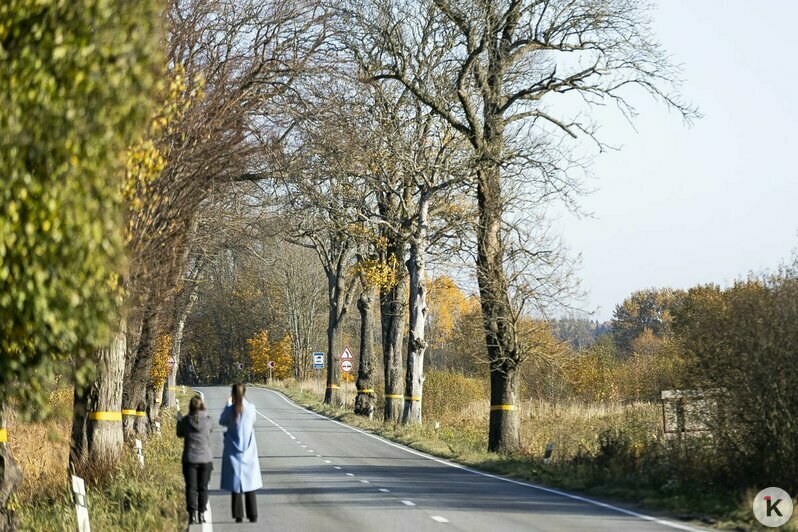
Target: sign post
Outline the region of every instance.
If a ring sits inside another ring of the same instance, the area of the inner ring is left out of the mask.
[[[313,363],[314,373],[316,374],[317,388],[320,394],[322,393],[320,379],[321,371],[324,367],[325,363],[325,353],[321,352],[313,352]]]
[[[354,357],[348,347],[345,347],[340,357],[340,368],[343,373],[349,374],[354,367],[353,361]],[[344,380],[344,395],[343,402],[345,408],[347,404],[348,392],[349,387],[348,383],[348,378]]]
[[[72,475],[71,480],[73,496],[77,520],[77,526],[78,532],[89,532],[91,531],[86,498],[84,478]]]
[[[271,385],[272,379],[272,373],[274,366],[275,368],[275,363],[273,360],[269,360],[271,361],[268,361],[267,365],[269,369],[269,382]]]

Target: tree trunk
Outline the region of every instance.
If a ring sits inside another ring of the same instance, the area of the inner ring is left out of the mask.
[[[409,287],[410,321],[405,381],[405,399],[403,416],[402,420],[403,424],[422,424],[422,405],[424,372],[423,368],[425,351],[427,347],[426,336],[427,300],[426,273],[426,266],[425,257],[428,244],[427,224],[428,220],[429,201],[426,195],[422,193],[419,203],[416,234],[410,246],[410,254],[407,264],[409,275]]]
[[[399,238],[393,238],[388,250],[387,261],[392,255],[398,262],[397,283],[389,289],[382,292],[380,296],[384,373],[384,394],[385,398],[384,421],[399,422],[402,416],[404,396],[403,383],[402,351],[404,335],[406,310],[406,280],[404,262],[404,244]]]
[[[163,385],[157,388],[151,384],[147,386],[146,397],[147,408],[146,412],[147,416],[146,419],[148,423],[147,428],[149,432],[153,431],[155,422],[160,420],[160,410]]]
[[[22,480],[22,474],[20,469],[13,457],[10,449],[7,443],[8,433],[7,435],[5,404],[4,399],[0,398],[0,532],[12,531],[18,529],[18,523],[14,510],[8,507],[8,502],[11,497],[17,490]],[[36,442],[30,442],[32,445]]]
[[[344,321],[347,311],[345,297],[346,288],[342,275],[337,272],[328,272],[328,299],[329,307],[327,337],[328,350],[327,357],[327,381],[324,403],[336,406],[342,405],[342,396],[340,384],[340,377],[339,356],[342,350],[342,336]]]
[[[361,318],[359,364],[356,384],[357,390],[357,395],[355,400],[354,413],[372,418],[375,406],[376,395],[373,386],[374,354],[374,343],[375,307],[377,298],[376,287],[370,286],[364,286],[358,301],[358,308]]]
[[[111,344],[108,348],[97,348],[94,353],[96,374],[93,381],[84,386],[75,385],[73,412],[73,420],[70,457],[70,463],[74,471],[101,470],[116,463],[123,450],[123,437],[121,412],[123,384],[127,337],[126,320],[122,319]]]
[[[491,362],[491,372],[490,376],[491,390],[491,405],[489,429],[489,451],[503,453],[510,453],[517,450],[520,444],[520,422],[518,412],[515,407],[518,396],[519,374],[515,365],[507,365]]]
[[[182,342],[185,324],[188,317],[197,299],[198,283],[198,274],[184,289],[188,291],[185,298],[181,298],[180,304],[177,310],[174,324],[172,332],[172,343],[170,353],[170,357],[175,361],[168,372],[166,384],[163,391],[163,398],[162,407],[167,408],[175,407],[175,396],[176,380],[180,359]]]
[[[153,353],[153,328],[155,324],[157,313],[155,308],[146,307],[143,311],[142,326],[137,347],[130,363],[130,370],[124,385],[122,406],[123,410],[123,428],[125,438],[129,440],[135,438],[144,439],[147,434],[146,405],[146,391],[149,384]]]
[[[483,161],[478,176],[478,196],[479,222],[477,226],[477,274],[491,377],[491,408],[488,450],[493,452],[508,453],[515,451],[520,443],[518,413],[516,409],[518,349],[516,342],[515,325],[508,293],[508,284],[504,268],[504,247],[501,228],[503,210],[500,169],[495,162],[499,158],[487,156]],[[493,147],[495,152],[501,146],[500,142]]]

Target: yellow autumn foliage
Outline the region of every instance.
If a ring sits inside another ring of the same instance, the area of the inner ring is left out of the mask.
[[[171,354],[172,340],[171,335],[162,335],[157,338],[155,342],[153,359],[150,374],[150,379],[153,386],[157,388],[163,385],[167,378],[169,369],[168,362]]]
[[[398,261],[395,255],[391,255],[385,262],[378,259],[369,259],[361,260],[355,267],[355,273],[361,275],[366,285],[376,287],[383,291],[396,285],[398,278]]]
[[[290,378],[293,369],[292,340],[288,334],[276,342],[271,342],[267,330],[263,329],[247,341],[249,348],[250,367],[254,376],[266,379],[269,375],[268,361],[274,361],[275,365],[272,371],[273,377],[280,379]]]
[[[436,347],[446,343],[451,340],[455,327],[462,316],[466,315],[473,307],[475,300],[466,296],[451,277],[441,276],[428,283],[429,338],[432,346]]]

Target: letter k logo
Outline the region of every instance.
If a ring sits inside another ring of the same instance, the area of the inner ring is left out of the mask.
[[[772,497],[768,495],[763,498],[766,502],[766,514],[769,518],[774,513],[780,517],[784,516],[778,508],[779,503],[781,503],[783,499],[776,499],[775,503],[773,502]]]
[[[763,525],[767,527],[779,527],[787,523],[793,515],[793,500],[789,493],[778,487],[768,487],[757,493],[753,500],[752,508],[755,518]]]

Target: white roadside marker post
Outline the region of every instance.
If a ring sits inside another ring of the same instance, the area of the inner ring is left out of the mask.
[[[73,475],[71,477],[73,497],[77,520],[77,528],[78,532],[90,532],[91,530],[87,505],[84,480],[80,477]]]
[[[160,422],[156,421],[155,424],[156,433],[159,435],[161,435],[161,426]]]
[[[144,467],[144,463],[143,448],[142,441],[136,438],[135,443],[135,450],[139,461],[142,468]]]
[[[551,443],[548,443],[545,449],[544,458],[544,463],[548,465],[551,461],[554,448],[554,444],[550,442]]]

